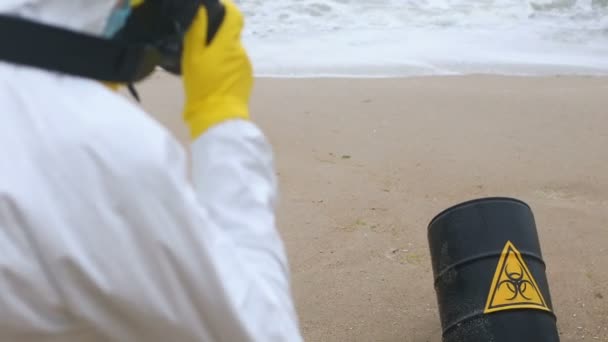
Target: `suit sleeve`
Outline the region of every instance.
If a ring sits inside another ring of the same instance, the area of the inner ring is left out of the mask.
[[[253,123],[241,120],[233,120],[215,126],[192,144],[192,176],[197,196],[207,216],[207,221],[212,222],[218,233],[228,240],[233,258],[216,257],[216,262],[223,265],[218,272],[235,308],[244,313],[243,318],[246,329],[258,340],[294,341],[299,339],[296,317],[290,293],[289,270],[282,241],[275,227],[275,202],[277,195],[277,185],[272,150],[264,135]],[[226,249],[216,249],[222,255]]]

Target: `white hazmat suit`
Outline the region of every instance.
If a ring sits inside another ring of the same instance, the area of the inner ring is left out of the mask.
[[[291,296],[288,267],[281,240],[275,228],[274,204],[276,188],[271,148],[258,127],[246,120],[228,120],[213,126],[192,142],[192,154],[194,186],[187,180],[186,156],[174,137],[137,107],[98,82],[0,62],[0,341],[88,342],[103,341],[181,342],[188,341],[301,341]],[[16,15],[85,32],[100,34],[115,0],[2,0],[0,4],[0,13]]]

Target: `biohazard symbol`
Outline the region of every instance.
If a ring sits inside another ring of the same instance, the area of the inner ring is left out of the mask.
[[[521,254],[509,240],[503,250],[502,255],[497,266],[488,297],[484,313],[489,313],[507,310],[520,309],[526,308],[551,311],[548,307],[537,284],[523,259]]]

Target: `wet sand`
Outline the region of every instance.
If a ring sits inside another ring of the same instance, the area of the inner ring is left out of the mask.
[[[437,212],[459,202],[485,196],[512,196],[528,202],[534,210],[562,341],[608,341],[608,78],[570,77],[536,78],[471,76],[397,79],[360,79],[258,79],[251,109],[255,118],[274,144],[281,184],[280,229],[287,246],[292,269],[293,286],[303,333],[308,341],[440,341],[441,335],[425,227]],[[160,73],[139,88],[146,108],[184,142],[187,134],[180,122],[181,86],[177,80]]]

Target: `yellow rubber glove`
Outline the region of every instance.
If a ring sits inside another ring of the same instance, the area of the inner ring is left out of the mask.
[[[108,82],[102,82],[106,87],[114,91],[118,91],[120,89],[121,85],[120,83]]]
[[[184,118],[190,129],[191,137],[195,139],[212,126],[221,122],[232,119],[249,119],[249,101],[253,84],[253,74],[251,64],[240,38],[244,20],[241,12],[231,0],[222,0],[225,7],[225,16],[219,29],[209,44],[207,44],[208,24],[207,9],[203,5],[185,38],[182,60],[182,77],[184,85],[186,101],[184,112]]]

